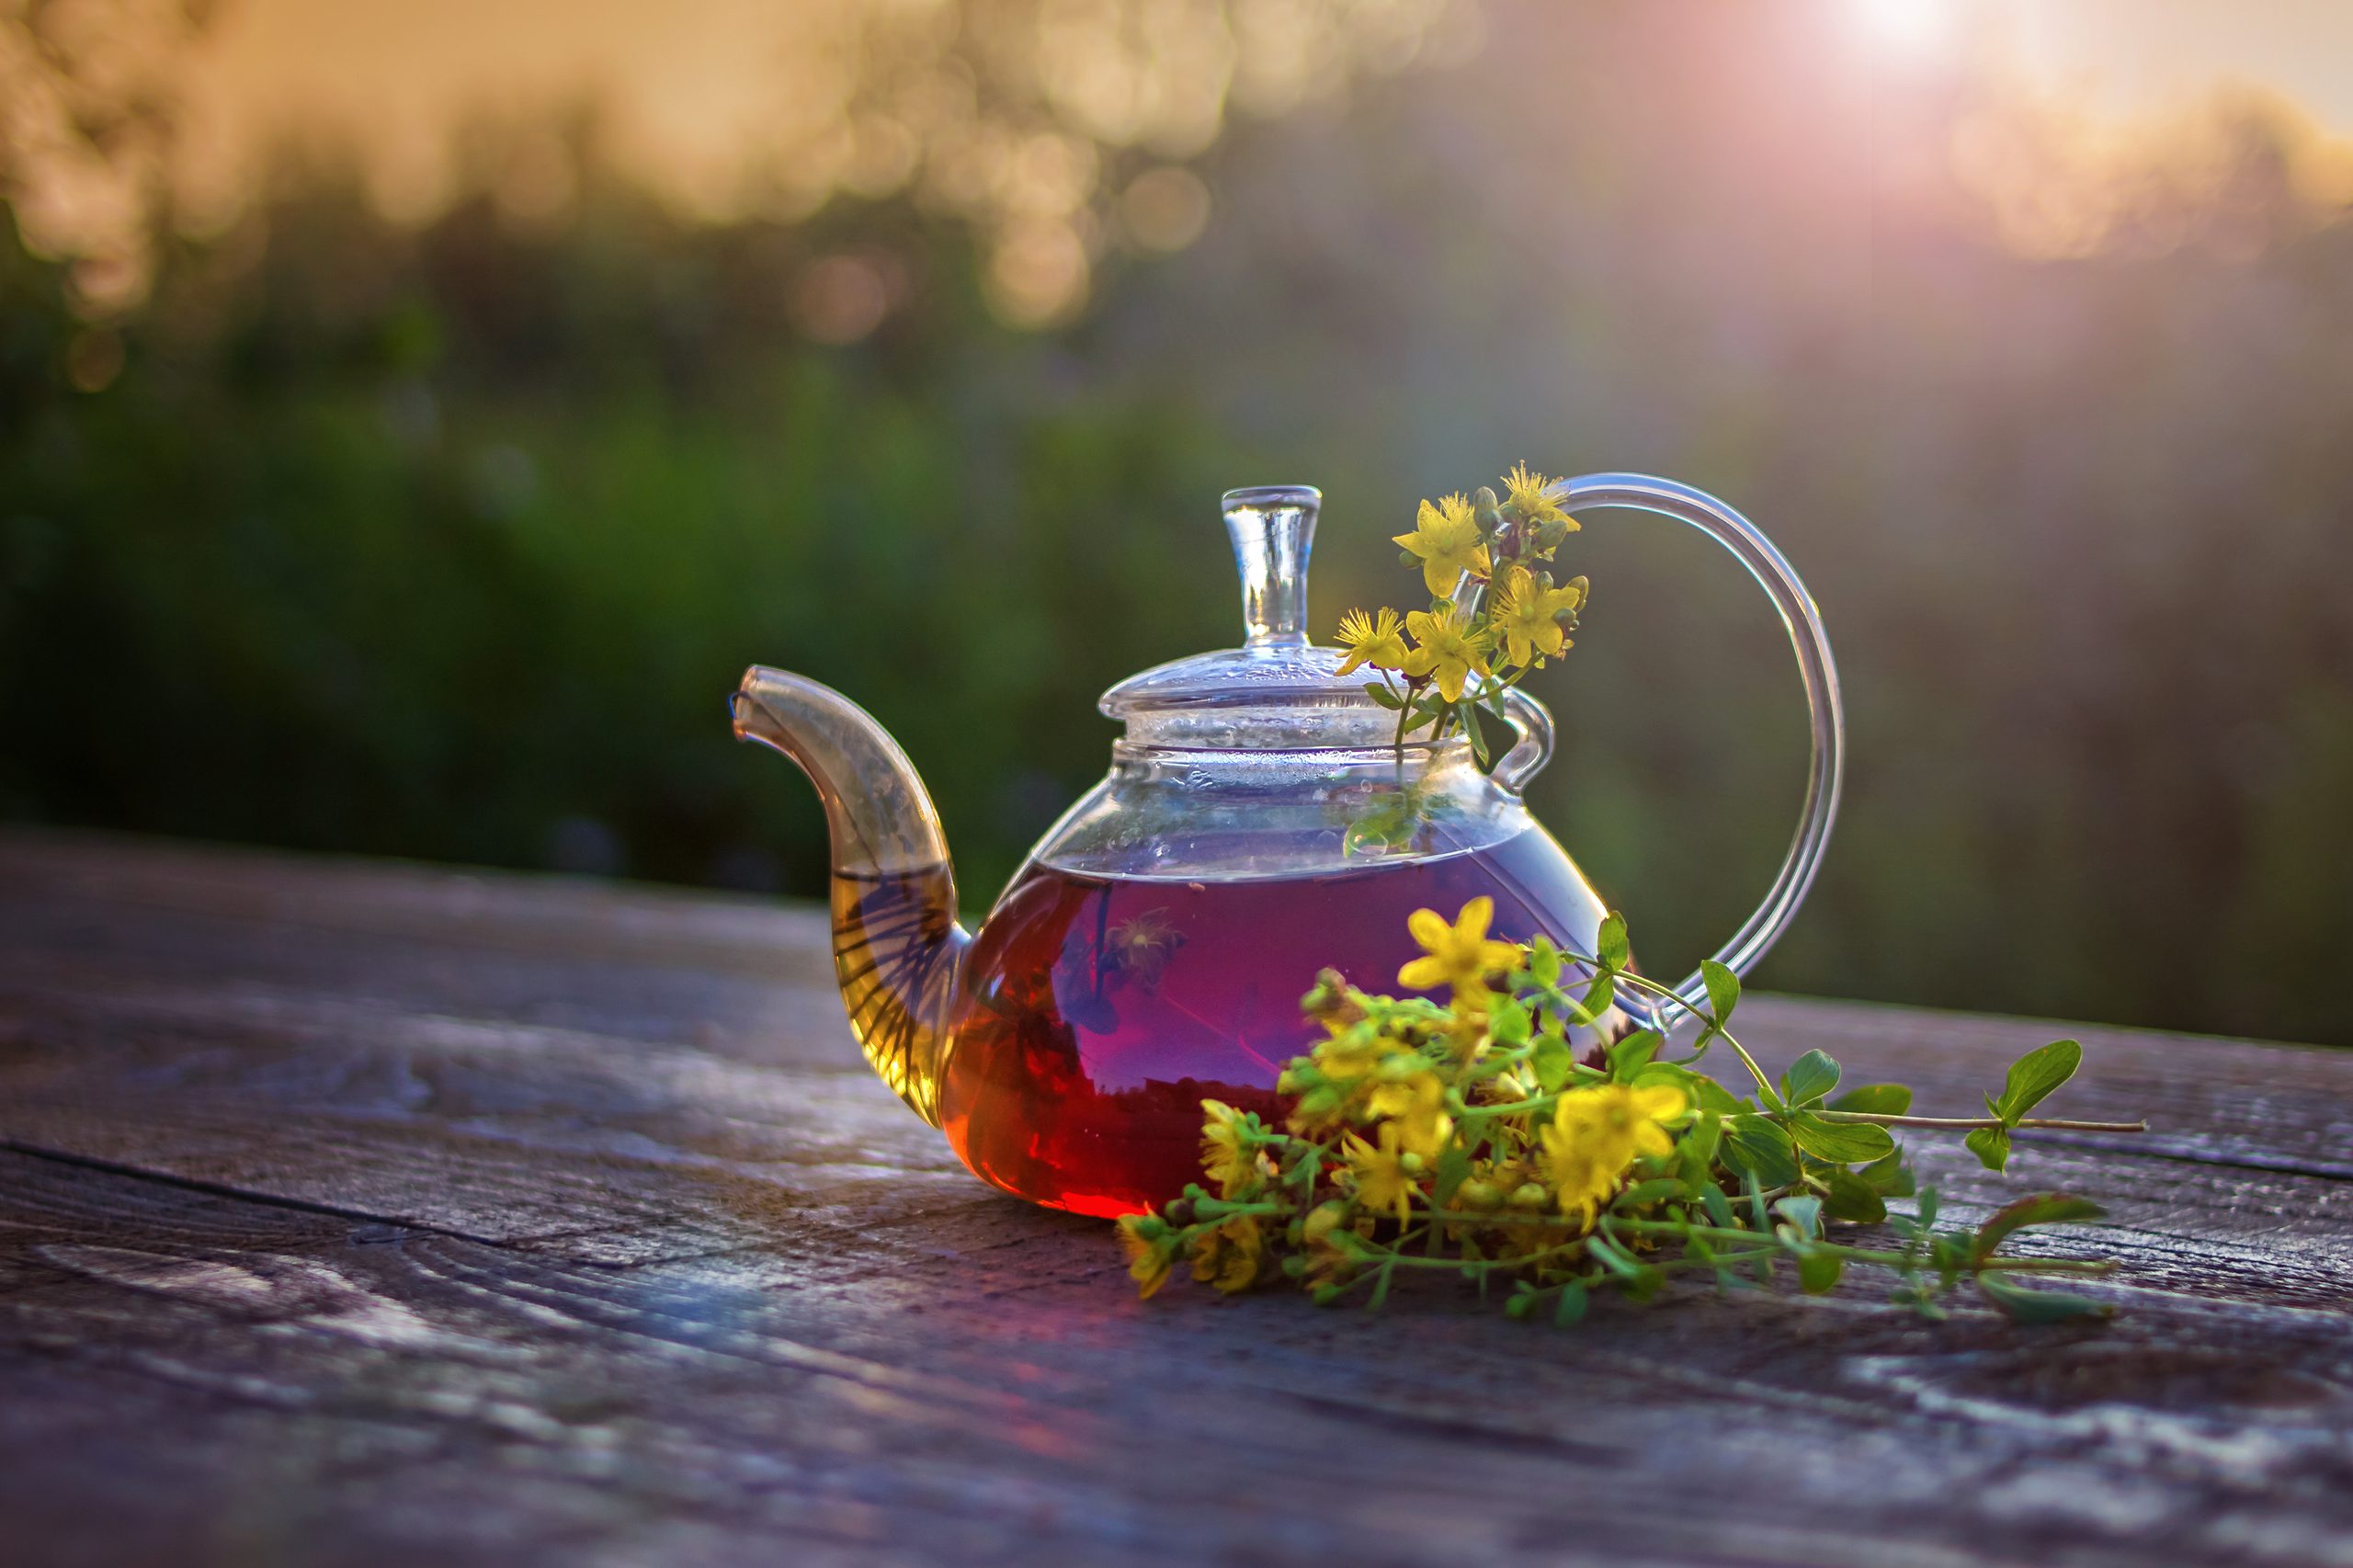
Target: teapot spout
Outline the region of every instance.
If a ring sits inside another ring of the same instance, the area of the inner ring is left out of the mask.
[[[953,874],[937,812],[904,751],[873,718],[837,691],[788,672],[754,665],[729,703],[735,735],[771,746],[796,763],[817,787],[831,838],[831,905],[835,976],[853,1031],[870,1064],[905,1103],[934,1126],[939,1125],[938,1087],[949,1050],[958,968],[972,938],[957,923]]]

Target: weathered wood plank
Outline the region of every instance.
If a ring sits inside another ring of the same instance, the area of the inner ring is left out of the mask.
[[[1449,1284],[1412,1291],[1381,1316],[1315,1312],[1289,1299],[1132,1301],[1101,1227],[991,1196],[857,1063],[804,911],[590,887],[86,842],[0,840],[0,1525],[39,1562],[293,1561],[837,1562],[1563,1561],[1961,1565],[1991,1562],[2353,1563],[2352,1061],[2324,1053],[2100,1031],[2075,1109],[2160,1115],[2158,1141],[2027,1144],[2007,1184],[1939,1146],[1928,1162],[1963,1209],[2063,1183],[2109,1201],[2111,1221],[2063,1239],[2125,1257],[2117,1324],[2029,1335],[1974,1312],[1938,1328],[1874,1308],[1859,1285],[1824,1301],[1764,1296],[1599,1313],[1568,1335],[1470,1312]],[[1861,1078],[1902,1077],[1965,1108],[2041,1027],[1757,997],[1747,1033],[1776,1061],[1820,1042]]]
[[[668,1551],[688,1521],[719,1557],[750,1540],[858,1549],[912,1561],[1231,1559],[1316,1552],[1367,1562],[1552,1557],[1568,1546],[1626,1559],[1824,1562],[2341,1561],[2353,1536],[2353,1330],[2339,1313],[2262,1313],[2218,1346],[2200,1304],[2143,1299],[2120,1329],[2027,1336],[1986,1321],[1933,1328],[1836,1303],[1771,1301],[1601,1315],[1574,1335],[1506,1324],[1423,1291],[1380,1318],[1302,1312],[1295,1301],[1135,1304],[1087,1226],[983,1202],[947,1218],[930,1240],[851,1261],[792,1244],[631,1268],[588,1267],[388,1226],[332,1233],[313,1216],[244,1213],[235,1200],[182,1196],[145,1178],[51,1175],[6,1165],[0,1368],[31,1369],[78,1402],[131,1400],[181,1449],[97,1482],[108,1512],[153,1510],[154,1477],[199,1449],[215,1457],[178,1491],[179,1506],[256,1472],[289,1489],[251,1523],[273,1530],[311,1519],[388,1550],[472,1557],[545,1547],[541,1529],[577,1528]],[[0,1410],[6,1449],[63,1422],[52,1396]]]
[[[758,1225],[733,1217],[743,1194],[763,1194],[754,1210],[845,1208],[836,1221],[853,1229],[907,1203],[927,1180],[944,1196],[970,1190],[944,1144],[870,1080],[835,1022],[836,1071],[752,1065],[665,1039],[693,1032],[656,1021],[650,1040],[424,1013],[314,990],[159,984],[132,968],[72,967],[37,954],[0,961],[0,1026],[16,1037],[0,1081],[9,1090],[0,1137],[237,1188],[502,1240],[574,1238],[575,1247],[674,1245],[694,1251],[758,1240]],[[2245,1135],[2233,1162],[2202,1155],[2185,1135],[2088,1148],[2045,1140],[2023,1144],[2011,1183],[1986,1176],[1947,1139],[1927,1160],[1954,1199],[1988,1205],[2037,1186],[2095,1187],[2126,1226],[2155,1239],[2113,1238],[2111,1246],[2156,1245],[2152,1266],[2186,1256],[2268,1298],[2353,1301],[2353,1266],[2325,1243],[2346,1233],[2353,1187]],[[1848,1010],[1757,999],[1761,1039],[1834,1039]],[[85,1094],[94,1040],[117,1080],[100,1108]],[[2340,1065],[2328,1054],[2258,1052],[2307,1073]],[[2325,1119],[2329,1099],[2307,1095],[2295,1102],[2312,1119]],[[2024,1039],[2016,1026],[1993,1034],[2002,1052]],[[699,1203],[682,1203],[689,1181],[713,1189]],[[2220,1256],[2191,1242],[2244,1244]],[[2242,1117],[2256,1134],[2281,1119]]]

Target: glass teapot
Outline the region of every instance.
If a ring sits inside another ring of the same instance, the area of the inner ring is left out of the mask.
[[[1516,687],[1500,695],[1517,743],[1484,772],[1461,737],[1394,746],[1395,718],[1305,634],[1305,577],[1321,495],[1313,488],[1279,485],[1229,492],[1223,512],[1242,578],[1245,644],[1150,669],[1110,688],[1100,710],[1126,725],[1108,774],[1046,833],[973,934],[961,927],[949,854],[936,811],[906,755],[874,720],[840,693],[798,676],[755,665],[731,700],[735,734],[781,750],[819,789],[831,833],[833,957],[849,1022],[870,1063],[910,1107],[943,1131],[972,1171],[1002,1190],[1057,1209],[1110,1217],[1160,1205],[1199,1176],[1200,1099],[1211,1096],[1279,1120],[1280,1069],[1312,1040],[1299,1000],[1326,966],[1365,989],[1395,993],[1399,968],[1419,952],[1405,928],[1410,912],[1493,898],[1493,937],[1521,941],[1540,933],[1589,955],[1608,907],[1565,851],[1526,811],[1520,794],[1554,748],[1548,710]],[[1716,959],[1743,972],[1771,947],[1807,892],[1833,822],[1841,776],[1842,721],[1835,665],[1813,600],[1773,545],[1737,512],[1697,490],[1644,475],[1600,474],[1559,482],[1550,493],[1565,510],[1630,507],[1685,520],[1731,550],[1772,597],[1792,639],[1809,704],[1813,745],[1801,824],[1771,891]],[[1623,1001],[1599,1028],[1671,1027],[1684,1008]],[[1466,577],[1455,597],[1467,608],[1482,585]],[[1701,995],[1697,973],[1675,989],[1683,999]]]

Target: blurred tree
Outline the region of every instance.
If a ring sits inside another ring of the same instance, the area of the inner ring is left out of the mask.
[[[2142,182],[2022,251],[1984,161],[1946,158],[1957,133],[2075,166],[2040,116],[1958,79],[1891,114],[1856,92],[1772,7],[1492,7],[1492,52],[1313,112],[1237,125],[1183,161],[1217,211],[1182,257],[1090,251],[1092,303],[1047,332],[1005,324],[995,227],[928,197],[914,167],[891,193],[727,224],[694,223],[604,166],[594,121],[481,132],[458,203],[421,227],[385,221],[351,174],[313,158],[238,226],[204,244],[163,238],[152,301],[101,330],[63,264],[0,242],[0,803],[13,817],[816,892],[824,853],[813,804],[726,741],[718,699],[755,657],[840,684],[895,729],[935,787],[974,898],[1105,763],[1096,692],[1138,666],[1233,640],[1234,604],[1213,505],[1229,484],[1307,479],[1328,492],[1314,614],[1396,597],[1399,509],[1506,465],[1654,468],[1734,498],[1782,542],[1820,597],[1847,678],[1856,755],[1844,824],[1818,894],[1763,982],[1830,993],[2353,1042],[2333,981],[2353,937],[2353,787],[2352,449],[2353,230],[2311,129],[2263,103],[2227,105],[2193,137],[2195,174]],[[1575,653],[1544,685],[1568,738],[1536,804],[1628,907],[1653,968],[1681,971],[1761,889],[1795,806],[1800,729],[1772,619],[1728,562],[1664,531],[1597,517],[1573,545],[1597,589]],[[1084,210],[1124,223],[1129,184],[1104,175]]]
[[[153,259],[151,240],[167,222],[175,74],[180,49],[203,24],[210,0],[0,0],[0,197],[13,210],[25,244],[44,257],[70,259],[74,303],[82,313],[97,317],[118,312],[143,297]]]
[[[821,0],[795,11],[765,204],[788,219],[815,211],[836,194],[873,199],[908,193],[922,209],[961,216],[983,234],[989,303],[1008,322],[1036,327],[1066,321],[1086,302],[1094,262],[1110,246],[1154,252],[1179,248],[1200,232],[1209,193],[1185,165],[1212,147],[1233,108],[1267,116],[1332,97],[1366,74],[1392,74],[1420,60],[1461,56],[1477,24],[1467,0]]]

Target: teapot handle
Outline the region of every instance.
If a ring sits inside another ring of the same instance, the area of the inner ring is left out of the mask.
[[[1810,889],[1835,821],[1843,775],[1844,722],[1836,669],[1817,609],[1802,581],[1766,536],[1733,507],[1700,491],[1664,479],[1631,473],[1597,473],[1558,482],[1548,494],[1572,514],[1608,506],[1643,510],[1679,519],[1712,538],[1738,560],[1770,597],[1792,643],[1808,706],[1812,749],[1801,821],[1784,861],[1765,899],[1713,960],[1744,975],[1776,942]],[[1506,699],[1522,739],[1495,768],[1506,787],[1517,789],[1551,756],[1552,722],[1540,705],[1514,690]],[[1696,971],[1675,988],[1681,1004],[1661,1001],[1653,1025],[1664,1032],[1704,1002],[1702,973]],[[1540,717],[1532,723],[1524,714],[1529,708]]]

